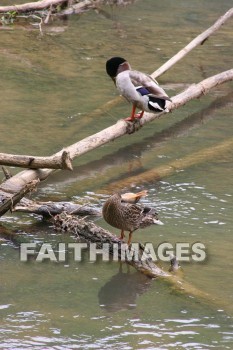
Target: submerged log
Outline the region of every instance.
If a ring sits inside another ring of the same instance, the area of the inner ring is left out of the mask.
[[[79,14],[89,9],[94,8],[95,8],[100,5],[106,3],[106,1],[104,0],[98,0],[94,2],[91,0],[84,0],[75,4],[72,4],[65,9],[57,13],[56,15],[60,17],[74,14]]]

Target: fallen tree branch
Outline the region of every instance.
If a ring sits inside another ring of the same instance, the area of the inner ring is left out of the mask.
[[[18,12],[26,12],[38,10],[42,10],[51,7],[49,6],[54,6],[68,1],[66,0],[42,0],[40,1],[32,2],[23,4],[6,6],[0,6],[0,13],[15,11]]]
[[[200,45],[204,44],[204,42],[228,20],[233,16],[233,8],[231,8],[222,16],[210,27],[192,40],[192,41],[181,50],[158,69],[151,74],[151,76],[155,79],[163,74],[170,68],[185,56],[193,49],[197,46]]]
[[[46,157],[42,157],[23,155],[17,155],[2,153],[0,153],[0,165],[3,165],[21,167],[35,169],[41,168],[58,169],[69,170],[73,170],[70,157],[68,151],[64,150],[61,155],[57,156],[57,155]]]
[[[39,169],[37,170],[27,170],[20,172],[3,183],[0,187],[0,216],[2,215],[19,201],[31,188],[27,186],[34,181],[41,181],[47,178],[54,170],[50,169]],[[74,144],[70,146],[66,147],[66,151],[70,153],[70,158],[71,160],[107,143],[127,134],[129,125],[125,120],[119,120],[116,124],[105,129]],[[232,69],[206,79],[197,84],[191,86],[179,95],[172,97],[172,103],[168,106],[168,110],[171,111],[183,105],[193,98],[198,98],[209,91],[211,89],[220,84],[233,80],[233,69]],[[154,114],[145,113],[141,121],[141,126],[162,116],[164,112],[160,113]],[[63,150],[54,155],[58,156],[62,154]]]
[[[37,202],[30,200],[24,197],[12,210],[18,212],[30,213],[34,213],[38,215],[42,215],[44,217],[49,217],[65,212],[69,214],[83,216],[100,216],[101,214],[100,210],[98,210],[88,205],[84,204],[83,205],[69,202],[50,202],[52,201],[46,202]]]
[[[193,84],[181,93],[171,98],[172,102],[168,107],[168,111],[170,112],[186,104],[190,100],[199,98],[203,95],[207,94],[211,89],[226,82],[233,80],[233,69],[223,72],[208,78],[196,84]],[[142,125],[149,122],[162,116],[165,112],[154,114],[148,113],[144,113],[144,117],[142,119]]]

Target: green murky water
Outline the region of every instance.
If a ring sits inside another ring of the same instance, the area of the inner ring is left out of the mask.
[[[155,246],[162,242],[203,242],[207,248],[207,260],[203,263],[182,263],[184,279],[200,290],[209,294],[209,302],[187,295],[177,294],[166,281],[157,280],[151,281],[125,266],[121,269],[118,263],[91,263],[86,254],[81,264],[71,259],[62,263],[20,262],[18,249],[9,241],[1,241],[0,324],[0,348],[7,349],[233,349],[232,312],[232,197],[233,193],[232,172],[232,150],[228,150],[218,157],[184,168],[157,182],[152,178],[146,183],[141,182],[144,172],[187,156],[194,157],[196,152],[225,142],[232,137],[232,82],[217,88],[201,99],[193,101],[171,114],[143,128],[140,132],[124,137],[76,159],[74,172],[58,172],[43,183],[32,197],[39,200],[69,200],[101,206],[104,196],[113,191],[115,182],[125,184],[126,179],[137,174],[137,181],[127,185],[126,189],[148,188],[150,194],[144,201],[157,207],[164,226],[148,228],[134,233],[134,241],[152,242]],[[40,36],[37,30],[15,29],[0,31],[0,85],[1,97],[0,120],[0,138],[1,152],[43,155],[49,155],[110,125],[130,113],[130,106],[124,102],[96,117],[92,112],[118,95],[105,72],[105,60],[113,55],[124,55],[136,69],[152,72],[173,55],[194,37],[209,26],[232,5],[231,1],[166,1],[144,0],[123,8],[104,8],[102,13],[90,11],[65,22],[55,22]],[[202,46],[196,49],[158,80],[171,96],[183,90],[187,84],[194,83],[222,71],[232,68],[233,47],[232,42],[232,20]],[[73,242],[73,238],[54,233],[53,229],[34,215],[8,213],[1,219],[4,227],[14,232],[22,230],[28,235],[19,237],[27,241],[52,243]],[[100,219],[96,223],[106,228],[110,228]],[[169,269],[168,263],[162,263],[163,269]]]

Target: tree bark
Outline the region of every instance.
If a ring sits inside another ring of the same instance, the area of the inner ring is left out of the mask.
[[[2,153],[0,153],[0,165],[14,166],[19,167],[34,169],[45,168],[54,169],[73,170],[70,157],[68,152],[64,150],[61,155],[57,156],[56,155],[47,157],[42,157],[23,155],[17,155]]]
[[[47,178],[54,170],[50,169],[40,169],[36,170],[25,170],[12,177],[3,183],[0,187],[0,216],[2,215],[11,208],[28,192],[32,189],[35,184]],[[105,129],[74,144],[65,148],[67,152],[69,152],[71,160],[107,143],[128,133],[129,133],[129,128],[132,124],[120,119],[116,124]],[[206,79],[199,83],[191,86],[179,95],[172,97],[172,101],[168,107],[169,112],[183,105],[190,100],[201,96],[214,87],[225,82],[233,80],[233,69],[232,69]],[[162,113],[155,114],[145,113],[143,117],[140,121],[141,126],[158,118],[167,113],[162,112]],[[53,155],[56,156],[61,156],[63,150]]]
[[[68,202],[36,202],[25,198],[21,198],[23,199],[14,207],[13,211],[19,212],[30,213],[34,213],[38,215],[42,215],[44,217],[49,217],[65,212],[68,214],[83,216],[102,216],[100,211],[88,205],[82,205],[74,203]]]
[[[15,11],[18,12],[25,12],[39,10],[45,9],[51,7],[49,6],[54,6],[64,2],[67,2],[67,0],[42,0],[40,1],[39,1],[28,3],[17,5],[4,6],[0,6],[0,13],[5,12]]]

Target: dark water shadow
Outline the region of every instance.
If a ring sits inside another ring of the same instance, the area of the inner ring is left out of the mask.
[[[132,309],[136,307],[137,298],[148,291],[152,284],[152,280],[145,276],[140,273],[130,273],[129,271],[123,272],[122,265],[116,275],[112,276],[110,280],[100,289],[98,294],[99,304],[102,308],[109,312],[115,312],[119,311]]]

